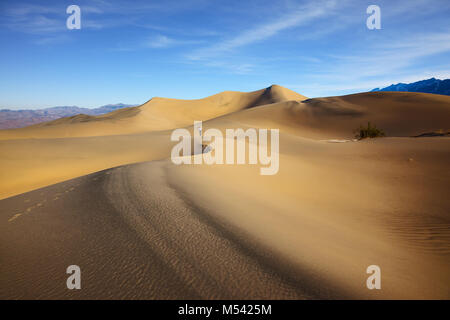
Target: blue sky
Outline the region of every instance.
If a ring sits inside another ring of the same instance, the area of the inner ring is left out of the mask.
[[[204,97],[225,90],[250,91],[277,84],[287,87],[309,97],[338,95],[364,91],[398,82],[410,82],[432,77],[450,79],[450,0],[353,1],[315,0],[298,1],[228,0],[175,0],[153,1],[100,0],[15,1],[1,0],[0,5],[0,108],[37,108],[65,105],[93,107],[111,103],[142,103],[154,96],[191,99]],[[366,26],[366,7],[376,3],[381,9],[381,30],[369,30]],[[71,3],[81,7],[81,30],[66,29],[67,8]]]

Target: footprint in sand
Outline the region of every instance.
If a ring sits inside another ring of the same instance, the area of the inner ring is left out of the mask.
[[[10,222],[14,220],[20,216],[21,216],[21,213],[17,213],[19,214],[16,214],[7,221]]]

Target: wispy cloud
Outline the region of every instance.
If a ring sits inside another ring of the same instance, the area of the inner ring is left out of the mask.
[[[64,12],[55,7],[51,7],[29,4],[19,5],[10,7],[6,7],[2,14],[2,20],[1,24],[11,30],[33,34],[42,34],[55,32],[63,30],[65,27],[65,21],[63,17]]]
[[[48,36],[40,37],[33,41],[34,44],[41,45],[47,45],[64,43],[69,41],[70,39],[70,37],[66,35],[57,35],[53,36]]]
[[[125,52],[132,51],[148,49],[165,49],[174,47],[179,46],[193,45],[198,44],[204,42],[201,40],[192,40],[177,38],[175,38],[160,34],[156,34],[145,38],[146,39],[136,42],[132,42],[127,44],[121,43],[114,48],[110,50],[115,51],[121,51]]]
[[[243,63],[224,61],[212,61],[210,62],[206,62],[204,65],[207,67],[218,68],[226,70],[227,72],[232,74],[243,75],[248,74],[253,72],[256,68],[255,64],[249,63]]]
[[[331,13],[333,8],[336,6],[336,1],[325,1],[321,3],[317,1],[312,1],[297,8],[297,9],[285,14],[270,22],[253,27],[244,31],[233,38],[227,39],[208,47],[198,49],[187,56],[190,60],[200,60],[205,59],[219,55],[223,53],[228,53],[234,49],[267,39],[286,29],[296,27],[310,22],[315,19]]]
[[[157,49],[158,48],[166,48],[176,46],[190,45],[199,44],[205,41],[201,40],[197,40],[179,39],[172,38],[164,35],[158,34],[160,35],[153,36],[145,40],[143,44],[144,47],[153,48]]]
[[[324,54],[321,59],[322,63],[309,74],[302,74],[305,85],[290,85],[310,96],[337,94],[353,91],[364,91],[398,82],[412,82],[431,77],[439,77],[446,78],[450,76],[448,66],[436,65],[431,66],[427,64],[423,65],[419,63],[424,59],[429,59],[435,55],[450,53],[450,32],[434,33],[429,32],[410,36],[406,39],[393,39],[389,41],[377,42],[370,46],[364,47],[350,55],[334,55]]]
[[[411,36],[407,39],[395,39],[375,44],[362,50],[358,54],[342,56],[336,55],[328,56],[335,62],[332,68],[336,74],[354,74],[360,77],[369,77],[380,76],[397,72],[400,70],[411,66],[420,59],[434,55],[450,51],[450,32],[443,33],[425,33]],[[355,71],[355,73],[349,72],[349,70]]]
[[[152,48],[164,48],[175,45],[177,42],[177,41],[166,36],[162,35],[158,35],[156,36],[151,38],[146,41],[145,46]]]

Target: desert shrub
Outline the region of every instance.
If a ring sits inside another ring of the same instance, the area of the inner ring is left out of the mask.
[[[360,126],[360,128],[355,130],[355,138],[358,139],[373,138],[380,137],[384,137],[385,135],[384,131],[380,129],[378,129],[375,125],[371,125],[370,121],[369,123],[368,121],[367,127]]]

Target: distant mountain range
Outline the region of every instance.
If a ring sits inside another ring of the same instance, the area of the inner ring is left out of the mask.
[[[429,93],[445,95],[450,95],[450,79],[441,80],[439,79],[432,78],[408,84],[404,83],[393,84],[387,87],[381,89],[377,88],[373,89],[372,92],[377,91],[392,91],[415,92]]]
[[[7,129],[18,128],[38,123],[75,115],[79,114],[96,115],[100,115],[119,109],[127,107],[136,106],[119,103],[117,104],[112,104],[106,105],[96,108],[82,108],[74,106],[60,106],[42,109],[30,110],[18,110],[0,109],[0,129]]]

